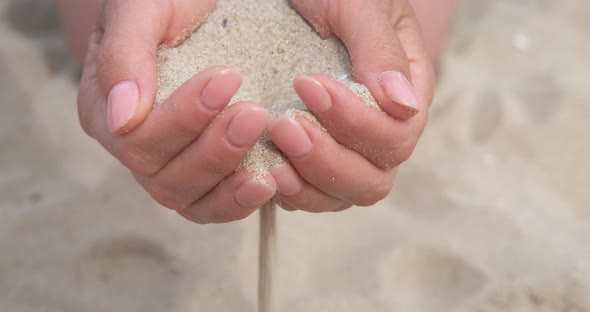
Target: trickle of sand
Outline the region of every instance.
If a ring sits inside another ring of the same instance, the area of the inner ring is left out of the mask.
[[[177,88],[194,75],[207,68],[223,65],[235,68],[244,74],[244,83],[233,99],[232,103],[239,101],[255,101],[266,107],[274,117],[285,116],[292,117],[303,114],[314,122],[318,122],[298,97],[292,86],[293,79],[298,75],[312,73],[323,73],[339,80],[353,90],[370,105],[378,107],[367,88],[353,80],[352,66],[346,49],[338,39],[334,38],[323,40],[317,34],[296,11],[291,8],[286,0],[221,0],[207,20],[197,31],[178,47],[161,49],[158,54],[159,86],[156,103],[161,103]],[[282,154],[272,143],[269,137],[265,135],[251,150],[241,166],[250,170],[258,180],[263,180],[269,169],[286,161]]]

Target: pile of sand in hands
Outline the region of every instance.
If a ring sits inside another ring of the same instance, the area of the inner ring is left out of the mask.
[[[322,40],[307,22],[291,8],[286,0],[220,0],[217,7],[200,28],[178,47],[160,50],[158,54],[159,86],[156,103],[161,103],[177,88],[196,74],[210,67],[223,65],[238,69],[243,73],[244,83],[231,102],[248,100],[260,103],[269,110],[273,117],[286,116],[305,115],[313,121],[318,122],[310,113],[294,91],[292,81],[298,75],[312,73],[320,73],[328,75],[339,80],[353,90],[370,105],[377,106],[368,89],[353,80],[352,68],[347,50],[337,38]],[[262,179],[269,169],[287,161],[266,135],[253,148],[242,163],[242,167],[249,169],[257,179]]]
[[[337,38],[322,40],[309,24],[289,6],[287,0],[220,0],[216,9],[196,32],[178,47],[160,50],[158,54],[159,86],[156,103],[161,103],[175,90],[196,74],[210,67],[223,65],[239,69],[244,77],[243,84],[231,102],[246,101],[258,102],[268,109],[274,118],[282,116],[292,117],[303,115],[320,125],[299,98],[293,88],[292,81],[298,75],[312,73],[323,73],[339,80],[358,94],[369,105],[378,107],[367,88],[353,81],[351,62],[346,49]],[[273,203],[269,202],[260,209],[258,311],[263,312],[273,311],[273,276],[276,245],[276,217]],[[248,153],[240,166],[251,171],[257,181],[262,181],[272,167],[286,162],[285,158],[266,134],[256,144]]]

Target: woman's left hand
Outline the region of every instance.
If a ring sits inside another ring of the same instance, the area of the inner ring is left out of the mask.
[[[291,0],[292,4],[315,28],[322,37],[338,36],[348,48],[354,69],[355,79],[367,86],[383,111],[368,107],[363,101],[342,84],[327,76],[316,74],[301,76],[295,79],[294,86],[299,96],[328,131],[324,131],[304,117],[275,119],[269,126],[269,133],[275,144],[287,155],[291,164],[276,168],[271,171],[279,189],[275,199],[284,209],[314,212],[340,211],[353,205],[370,206],[385,198],[391,190],[397,167],[409,158],[425,126],[434,88],[434,72],[431,61],[426,51],[418,22],[407,0]]]

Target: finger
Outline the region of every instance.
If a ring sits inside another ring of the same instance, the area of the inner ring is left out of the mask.
[[[411,74],[405,50],[395,32],[394,25],[391,18],[392,6],[390,1],[374,1],[354,0],[343,2],[308,0],[296,0],[294,6],[302,12],[320,32],[325,34],[326,30],[337,35],[347,47],[353,64],[354,73],[356,80],[367,86],[382,109],[393,117],[404,120],[411,118],[426,108],[424,103],[420,103],[410,82]],[[407,3],[402,11],[406,11]]]
[[[269,127],[269,134],[273,141],[288,158],[292,165],[304,179],[322,191],[332,196],[360,206],[369,206],[384,198],[389,193],[392,181],[389,177],[389,173],[380,170],[359,154],[340,145],[326,132],[304,117],[298,117],[294,119],[283,117],[272,121]]]
[[[299,210],[314,213],[319,213],[343,210],[352,206],[352,204],[327,194],[307,182],[289,165],[282,165],[272,169],[271,174],[277,185],[277,195],[275,195],[275,202],[284,209],[290,211]]]
[[[174,209],[180,209],[189,205],[206,194],[225,178],[230,175],[239,167],[240,163],[250,149],[262,135],[266,128],[270,119],[270,114],[256,103],[242,102],[230,106],[216,118],[197,140],[172,160],[154,176],[142,177],[139,181],[155,200],[164,206]]]
[[[226,179],[214,189],[196,202],[178,211],[182,216],[189,220],[200,224],[217,223],[225,223],[240,220],[245,218],[254,212],[254,211],[272,198],[276,191],[276,185],[272,177],[268,176],[262,181],[258,181],[253,179],[251,174],[244,170],[235,173]]]
[[[143,121],[151,109],[154,101],[157,87],[157,79],[156,50],[160,44],[182,34],[182,26],[187,27],[201,21],[189,15],[212,9],[216,1],[212,0],[202,1],[187,1],[186,8],[174,8],[170,1],[113,0],[106,2],[100,24],[103,34],[101,45],[97,60],[99,82],[107,100],[108,127],[112,133],[122,134],[132,131]]]
[[[179,88],[163,103],[155,107],[142,124],[132,132],[124,136],[113,135],[106,126],[106,118],[101,118],[103,113],[99,105],[92,105],[86,108],[91,109],[94,120],[101,121],[94,128],[89,130],[91,136],[102,142],[106,149],[131,170],[141,174],[150,176],[155,174],[166,164],[200,136],[216,114],[226,106],[239,88],[243,77],[237,70],[223,67],[218,67],[206,70],[196,75],[186,82]]]
[[[417,117],[406,122],[400,122],[386,114],[375,109],[370,109],[362,99],[341,83],[327,76],[316,74],[301,76],[295,79],[294,87],[299,96],[306,105],[338,143],[360,154],[382,170],[389,170],[396,167],[409,158],[425,125],[425,119]]]
[[[413,87],[410,82],[411,76],[408,60],[404,48],[397,36],[389,13],[378,5],[382,3],[392,3],[388,1],[373,1],[369,2],[359,0],[348,2],[344,5],[331,6],[332,10],[327,13],[332,31],[337,34],[347,47],[352,61],[356,80],[367,86],[382,109],[393,117],[405,120],[413,117],[425,108],[418,100]]]

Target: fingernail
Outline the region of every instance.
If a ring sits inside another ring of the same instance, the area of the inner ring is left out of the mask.
[[[271,169],[271,173],[277,185],[278,192],[282,195],[287,196],[291,196],[301,192],[302,188],[302,184],[298,175],[292,167],[288,165],[282,165]]]
[[[274,194],[274,190],[267,185],[262,183],[251,180],[243,183],[236,189],[234,193],[234,197],[237,203],[241,206],[245,208],[256,208],[260,206],[270,199]]]
[[[300,98],[313,113],[317,115],[325,113],[331,109],[332,105],[332,100],[330,95],[326,89],[326,87],[317,80],[307,75],[303,75],[296,78],[294,82],[294,86]]]
[[[237,114],[229,124],[226,134],[228,142],[233,146],[237,148],[244,148],[253,145],[262,135],[270,118],[269,113],[265,110],[261,108],[249,108]]]
[[[200,100],[202,105],[207,109],[213,111],[218,111],[224,108],[229,102],[234,92],[227,92],[229,87],[237,89],[241,83],[241,75],[239,71],[231,68],[228,68],[223,70],[216,76],[211,79],[202,92]]]
[[[291,157],[301,157],[311,152],[312,146],[312,142],[304,128],[303,128],[299,122],[291,118],[281,117],[272,122],[269,128],[269,132],[274,142],[279,148],[284,153]]]
[[[136,83],[132,81],[121,81],[112,88],[109,94],[107,102],[108,127],[110,131],[114,133],[124,128],[129,121],[134,115],[137,109],[139,100],[139,89]]]
[[[402,73],[395,71],[386,71],[380,75],[380,83],[386,97],[390,100],[408,109],[410,113],[416,114],[420,109],[416,95],[413,87],[406,77]]]

